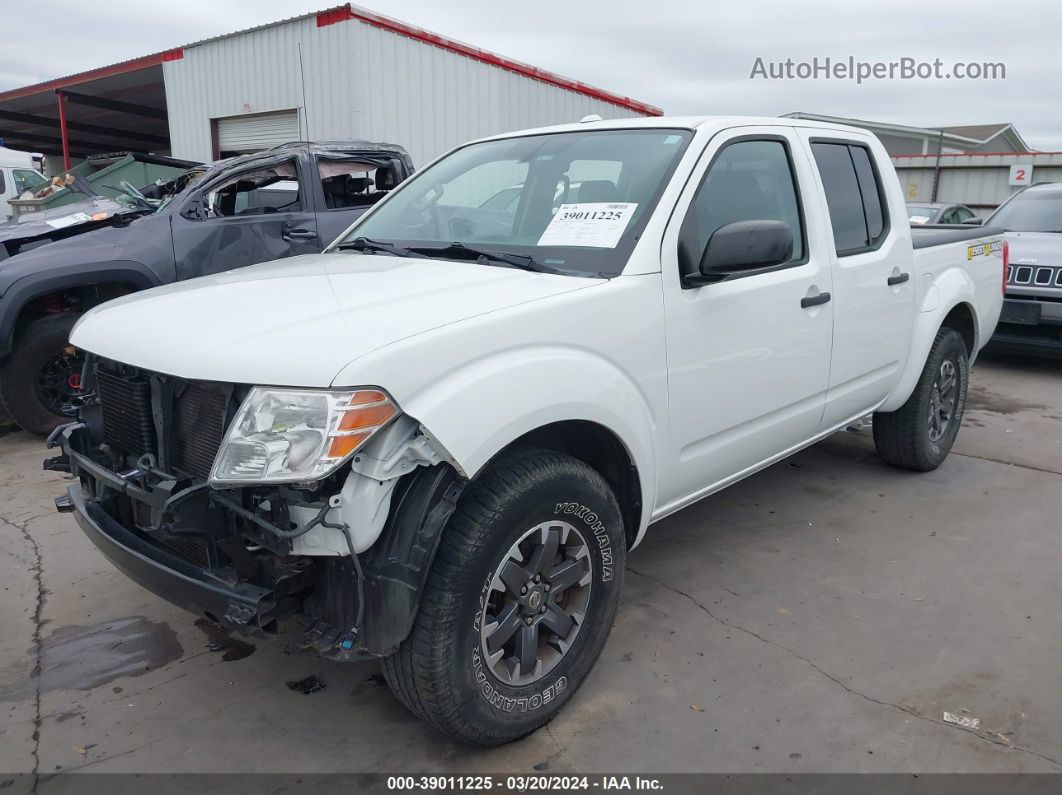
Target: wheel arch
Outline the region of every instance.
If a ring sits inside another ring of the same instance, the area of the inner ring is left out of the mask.
[[[102,266],[94,265],[87,269],[80,266],[24,276],[17,281],[4,293],[2,309],[0,313],[0,356],[7,356],[11,351],[18,332],[37,317],[54,313],[45,306],[50,299],[61,301],[73,299],[89,302],[85,309],[124,294],[154,287],[160,283],[156,275],[146,266],[133,262],[117,262]],[[57,311],[64,311],[58,305]]]
[[[877,411],[890,412],[899,409],[913,393],[926,362],[935,339],[941,328],[953,328],[962,335],[972,362],[981,344],[980,321],[976,306],[975,287],[967,273],[956,273],[953,268],[940,278],[927,290],[914,321],[915,325],[909,356],[895,388]]]
[[[493,463],[510,454],[530,449],[544,449],[566,454],[589,465],[603,477],[617,498],[624,521],[624,533],[628,550],[637,543],[642,523],[643,496],[641,479],[637,463],[621,439],[607,427],[593,421],[572,419],[553,422],[533,429],[513,440],[493,456],[476,475],[481,474]]]

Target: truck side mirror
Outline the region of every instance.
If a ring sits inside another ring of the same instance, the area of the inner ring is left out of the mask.
[[[793,247],[793,233],[784,221],[763,219],[733,222],[717,229],[710,237],[701,256],[699,269],[703,281],[718,281],[736,273],[770,268],[786,262],[791,258]]]
[[[190,220],[201,220],[204,216],[202,208],[202,197],[197,196],[189,200],[181,210],[181,216]]]

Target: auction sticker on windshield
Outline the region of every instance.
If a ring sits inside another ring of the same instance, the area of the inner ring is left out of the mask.
[[[91,220],[93,218],[84,212],[79,212],[70,215],[48,220],[45,223],[56,229],[62,229],[80,223]]]
[[[606,248],[615,248],[629,223],[637,207],[637,203],[577,203],[561,205],[538,241],[539,246],[576,246]]]

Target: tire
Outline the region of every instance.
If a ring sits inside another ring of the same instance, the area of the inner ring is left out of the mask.
[[[961,425],[967,397],[969,372],[968,351],[962,336],[955,329],[943,328],[938,332],[917,385],[907,401],[898,411],[874,414],[873,432],[876,449],[882,459],[893,466],[918,471],[929,471],[937,468],[949,454]],[[954,390],[951,398],[946,398],[948,379],[949,372],[954,374]]]
[[[521,738],[549,721],[572,696],[591,671],[610,631],[619,601],[625,558],[625,533],[617,499],[599,473],[568,455],[533,449],[510,456],[492,465],[463,495],[442,536],[410,636],[384,664],[385,677],[401,703],[451,737],[468,745],[493,746]],[[514,580],[529,587],[523,596]]]
[[[79,373],[80,354],[68,352],[70,333],[80,315],[70,313],[46,316],[33,322],[16,338],[13,352],[0,369],[0,387],[5,405],[14,422],[28,432],[44,435],[71,418],[59,412],[60,402],[48,400],[42,390],[38,377],[46,367],[68,364]],[[63,388],[64,393],[70,390]]]

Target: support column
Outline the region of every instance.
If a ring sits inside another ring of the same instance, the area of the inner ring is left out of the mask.
[[[68,171],[71,167],[67,126],[66,113],[65,109],[66,97],[62,91],[56,91],[58,102],[58,111],[64,171]]]

